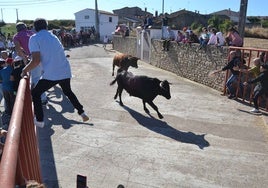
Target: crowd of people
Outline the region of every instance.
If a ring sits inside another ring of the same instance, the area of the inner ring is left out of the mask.
[[[255,84],[253,91],[250,91],[253,99],[254,104],[254,108],[249,112],[255,113],[259,113],[259,100],[262,95],[268,95],[268,52],[262,52],[259,56],[254,58],[252,62],[253,66],[248,67],[245,60],[242,55],[240,50],[234,50],[229,53],[228,62],[223,68],[214,72],[213,74],[223,71],[229,70],[231,73],[225,84],[227,89],[228,97],[229,99],[233,99],[237,97],[236,88],[234,88],[234,85],[238,85],[241,96],[243,96],[244,88],[249,84]],[[217,47],[226,46],[243,47],[243,40],[238,31],[234,27],[230,27],[225,37],[222,32],[211,26],[203,27],[199,37],[188,27],[184,27],[182,30],[178,30],[176,34],[171,29],[168,25],[164,28],[166,29],[164,36],[162,37],[163,43],[163,47],[162,51],[169,51],[170,41],[178,42],[178,44],[182,43],[189,44],[195,43],[199,43],[199,49],[206,49],[207,45],[212,45]],[[250,79],[243,82],[240,77],[242,75],[239,73],[245,73],[250,74]]]
[[[199,43],[200,45],[199,49],[206,48],[207,45],[213,45],[217,47],[226,46],[233,46],[242,47],[243,45],[243,40],[239,33],[234,27],[229,27],[228,32],[225,37],[222,32],[211,26],[205,27],[202,28],[202,31],[199,36],[193,32],[190,27],[185,27],[181,30],[178,30],[176,34],[171,29],[169,26],[165,26],[162,39],[163,39],[163,51],[168,51],[169,43],[170,41],[174,41],[178,43],[178,44],[182,43],[189,44],[195,43]]]

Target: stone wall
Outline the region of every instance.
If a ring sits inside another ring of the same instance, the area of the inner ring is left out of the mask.
[[[227,62],[228,48],[224,47],[218,48],[214,46],[209,46],[205,49],[199,49],[199,44],[179,44],[179,45],[175,42],[171,42],[170,45],[169,51],[162,51],[163,40],[153,39],[151,43],[151,58],[149,63],[155,66],[160,68],[174,73],[180,76],[199,83],[210,87],[217,90],[222,91],[224,86],[226,74],[225,72],[218,73],[213,76],[209,76],[210,72],[216,69],[221,69]],[[137,39],[134,37],[127,37],[123,38],[120,36],[114,36],[113,43],[114,41],[114,49],[121,52],[137,56]]]

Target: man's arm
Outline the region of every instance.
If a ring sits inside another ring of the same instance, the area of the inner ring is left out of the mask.
[[[25,76],[26,74],[27,76],[27,72],[29,72],[40,64],[40,52],[32,52],[32,58],[30,62],[28,62],[30,63],[26,65],[22,71],[21,77]]]
[[[24,53],[23,49],[20,44],[19,41],[15,40],[14,39],[15,50],[20,57],[24,58],[25,56],[25,51]]]

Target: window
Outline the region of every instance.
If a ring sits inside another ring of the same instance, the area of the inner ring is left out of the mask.
[[[89,15],[85,15],[84,19],[89,19]]]
[[[109,22],[112,22],[112,17],[109,17]]]

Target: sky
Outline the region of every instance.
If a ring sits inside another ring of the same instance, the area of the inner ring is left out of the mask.
[[[86,8],[90,8],[95,9],[95,0],[0,0],[0,5],[1,11],[0,20],[4,20],[6,23],[16,23],[17,18],[20,20],[33,20],[37,18],[44,18],[48,20],[61,19],[75,19],[74,13],[75,13]],[[147,11],[154,14],[157,10],[159,14],[162,13],[163,8],[165,13],[170,13],[178,11],[184,9],[195,12],[197,10],[201,14],[209,14],[218,11],[230,8],[233,11],[239,11],[240,7],[240,0],[98,0],[98,9],[100,10],[107,11],[112,13],[114,9],[120,9],[126,7],[138,7],[144,10],[147,8]],[[268,16],[267,8],[268,6],[268,0],[248,0],[247,12],[247,16]]]

